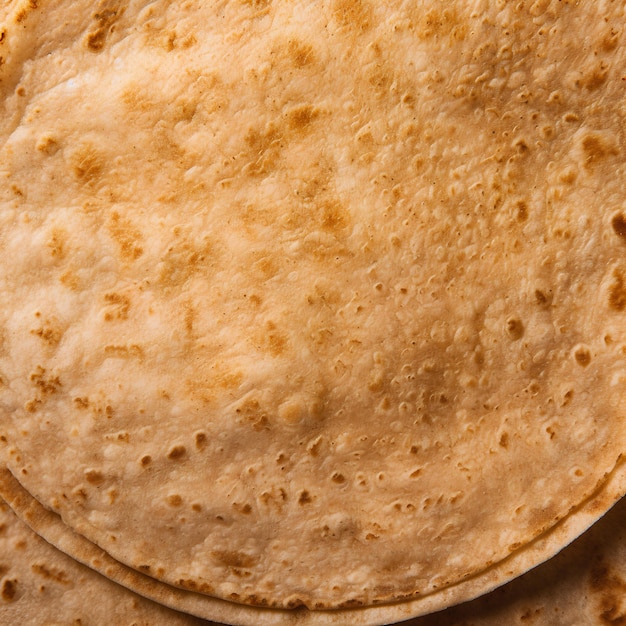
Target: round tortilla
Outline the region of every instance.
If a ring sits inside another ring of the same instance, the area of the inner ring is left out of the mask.
[[[189,615],[179,613],[135,594],[112,582],[70,558],[44,541],[19,520],[5,503],[0,500],[0,623],[7,625],[34,626],[66,626],[71,624],[78,626],[95,626],[102,624],[145,626],[207,626],[208,622]]]
[[[320,3],[245,1],[208,4],[149,2],[55,5],[14,1],[1,25],[1,279],[0,433],[6,465],[28,491],[73,529],[123,563],[168,584],[240,603],[281,608],[335,609],[407,600],[449,588],[485,573],[566,519],[602,488],[626,449],[624,381],[626,377],[626,233],[623,3],[374,3],[342,0]]]
[[[0,508],[0,545],[12,563],[1,571],[0,589],[5,591],[0,604],[0,619],[12,623],[40,623],[43,615],[49,616],[50,621],[66,623],[78,614],[85,625],[111,614],[110,603],[115,603],[118,622],[127,615],[137,618],[145,610],[151,610],[149,626],[173,623],[198,623],[190,615],[186,620],[181,613],[172,615],[164,608],[160,614],[151,603],[139,599],[132,593],[123,594],[120,587],[108,579],[139,591],[146,597],[224,622],[235,624],[388,624],[417,611],[415,600],[408,611],[406,605],[335,611],[291,612],[242,606],[167,586],[122,565],[65,526],[59,516],[47,510],[20,486],[5,469],[0,474],[0,492],[21,519],[61,552],[31,533],[6,509]],[[583,622],[590,626],[618,623],[626,614],[626,497],[583,536],[550,561],[501,588],[474,601],[405,622],[406,626],[487,626],[529,621],[536,626]],[[581,513],[590,519],[609,502],[605,495],[588,502]],[[56,574],[56,584],[48,591],[40,586],[43,572]],[[109,578],[103,578],[72,560],[65,553],[78,557],[85,564]],[[609,484],[614,493],[620,485],[616,476],[611,476]],[[80,600],[75,598],[76,588],[80,589]],[[622,473],[620,480],[626,481],[626,473]],[[75,584],[65,586],[69,578]],[[63,599],[60,603],[57,596],[60,591]],[[92,609],[92,598],[98,601]],[[420,611],[426,607],[422,600]]]

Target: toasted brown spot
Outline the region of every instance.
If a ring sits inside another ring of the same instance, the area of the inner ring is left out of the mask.
[[[577,363],[585,368],[591,361],[591,355],[589,350],[586,347],[582,346],[575,349],[574,356]]]
[[[69,584],[69,580],[66,573],[62,570],[55,568],[50,568],[43,564],[33,564],[31,568],[33,572],[48,579],[54,580],[62,584]]]
[[[173,507],[178,507],[182,505],[183,501],[182,497],[178,494],[168,495],[167,500],[168,504]]]
[[[613,310],[622,311],[626,308],[626,287],[622,273],[619,269],[615,269],[613,273],[613,281],[609,288],[609,305]]]
[[[205,448],[206,447],[207,441],[207,437],[206,433],[202,432],[197,432],[195,435],[195,442],[196,448],[201,449]]]
[[[608,157],[617,153],[616,147],[608,137],[597,133],[589,133],[583,138],[581,143],[585,159],[585,167],[590,168]]]
[[[93,52],[100,52],[105,46],[107,37],[112,31],[115,24],[125,9],[118,7],[104,9],[93,15],[95,24],[93,30],[87,35],[86,42],[87,48]]]
[[[174,460],[179,460],[186,455],[186,450],[185,446],[181,445],[175,445],[168,453],[168,458]]]
[[[294,66],[301,68],[309,64],[313,61],[313,48],[309,45],[296,40],[290,40],[287,46],[287,50]]]
[[[364,31],[370,28],[371,8],[367,2],[362,0],[335,0],[333,3],[333,16],[340,25],[352,29]]]
[[[141,233],[131,224],[130,220],[123,218],[117,211],[113,211],[107,226],[110,234],[119,247],[121,256],[127,260],[137,260],[143,253],[143,249],[141,245],[143,238]]]
[[[151,464],[152,460],[152,457],[149,455],[144,455],[140,460],[141,465],[145,467]]]
[[[499,440],[499,445],[504,448],[508,448],[509,442],[509,436],[507,432],[503,432]]]
[[[38,366],[35,372],[30,375],[30,379],[42,395],[54,395],[62,385],[58,376],[47,376],[45,368]]]
[[[14,600],[17,592],[17,579],[5,579],[2,584],[2,588],[0,593],[2,597],[6,602],[10,602]]]
[[[523,336],[524,332],[524,328],[523,324],[519,318],[514,317],[510,317],[506,322],[506,331],[509,337],[514,341],[519,340]]]
[[[212,557],[219,563],[226,566],[240,568],[248,568],[252,567],[258,563],[259,559],[257,556],[249,555],[242,552],[221,550],[211,552]]]
[[[319,115],[319,110],[307,104],[308,105],[301,105],[291,108],[286,114],[288,122],[289,128],[293,130],[303,130],[311,124]]]
[[[42,339],[45,343],[52,347],[57,346],[63,336],[63,332],[60,328],[51,326],[45,326],[31,331],[31,334],[35,335]]]
[[[542,291],[537,288],[534,293],[536,303],[540,306],[545,307],[550,304],[550,300],[549,296]]]
[[[86,470],[85,473],[85,477],[88,482],[97,486],[101,485],[105,480],[104,476],[101,471],[95,470]]]
[[[334,473],[331,478],[332,478],[333,482],[340,484],[342,484],[346,482],[345,476],[339,473]]]
[[[619,213],[614,216],[611,221],[611,224],[616,235],[618,236],[626,241],[626,219],[623,214]]]
[[[300,505],[302,505],[307,504],[312,502],[312,498],[307,490],[304,490],[300,493],[298,501]]]
[[[37,143],[36,148],[38,151],[50,156],[54,155],[59,149],[59,145],[57,141],[53,136],[46,135],[41,137]]]
[[[109,310],[105,313],[104,318],[106,321],[110,321],[114,319],[123,320],[128,318],[130,306],[130,299],[125,295],[114,293],[109,293],[104,295],[105,302],[109,305],[111,305]]]

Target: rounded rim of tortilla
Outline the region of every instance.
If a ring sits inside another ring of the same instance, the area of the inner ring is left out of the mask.
[[[99,547],[65,525],[60,516],[47,509],[25,489],[7,468],[0,469],[0,495],[23,522],[41,537],[61,551],[113,581],[140,595],[176,610],[219,623],[247,626],[281,626],[285,624],[297,624],[316,626],[346,625],[373,626],[392,623],[426,615],[481,596],[505,584],[550,559],[587,530],[626,494],[626,459],[620,457],[619,461],[590,497],[578,506],[573,508],[568,515],[522,549],[474,576],[454,585],[409,601],[351,609],[322,610],[296,609],[274,609],[240,604],[171,586],[139,572],[117,561]]]

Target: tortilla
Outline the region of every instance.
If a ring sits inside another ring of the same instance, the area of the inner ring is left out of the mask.
[[[2,27],[2,208],[0,212],[2,267],[1,441],[7,466],[27,490],[75,531],[122,563],[168,584],[240,603],[281,608],[344,608],[417,598],[481,576],[555,527],[602,489],[626,449],[624,413],[626,283],[624,170],[623,3],[376,3],[354,2],[242,2],[100,4],[13,3]]]
[[[5,503],[0,501],[0,623],[24,626],[59,625],[75,624],[84,626],[101,624],[147,626],[169,625],[176,626],[201,626],[209,623],[192,616],[181,614],[143,598],[113,583],[57,550],[41,539],[19,520]]]
[[[476,600],[424,617],[402,623],[408,626],[457,626],[485,626],[523,622],[540,626],[557,623],[616,624],[626,615],[626,499],[622,499],[613,509],[582,537],[552,560],[499,589]],[[99,615],[110,616],[109,601],[115,600],[117,623],[122,623],[127,616],[121,607],[127,607],[133,597],[131,616],[137,617],[137,607],[154,606],[130,593],[123,594],[119,586],[81,566],[26,529],[8,509],[0,509],[0,515],[4,524],[0,541],[4,555],[10,555],[12,566],[2,573],[0,586],[5,592],[0,608],[0,620],[24,625],[34,615],[40,624],[42,616],[49,615],[51,621],[69,622],[68,613],[81,614],[81,623],[100,622]],[[302,624],[313,623],[389,623],[408,614],[399,610],[393,615],[387,608],[386,618],[381,612],[383,607],[326,612],[295,613],[242,606],[167,586],[115,562],[103,551],[74,533],[53,513],[45,509],[25,491],[5,470],[0,474],[2,491],[21,518],[49,541],[66,552],[79,555],[85,563],[114,580],[141,590],[142,594],[189,610],[212,614],[217,619],[239,624],[294,623]],[[66,589],[61,603],[53,600],[40,588],[42,572],[56,573],[56,581],[63,587],[69,578],[80,580],[81,601],[67,601]],[[153,614],[149,622],[150,626],[173,623],[174,618],[163,609],[163,623]],[[195,623],[191,617],[185,622],[181,614],[175,614],[182,623]],[[91,597],[99,599],[93,613]],[[595,505],[605,506],[604,502],[596,501]]]

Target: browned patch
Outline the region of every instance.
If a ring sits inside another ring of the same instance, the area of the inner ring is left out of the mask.
[[[331,477],[332,481],[338,484],[342,484],[346,482],[345,476],[343,474],[335,472]]]
[[[186,450],[185,446],[181,445],[177,445],[172,447],[168,453],[167,457],[172,460],[179,460],[183,458],[186,454]]]
[[[604,62],[600,62],[584,77],[583,86],[590,91],[595,91],[606,82],[608,75],[608,67]]]
[[[144,467],[146,467],[151,464],[152,460],[152,457],[149,455],[144,455],[140,460],[141,465]]]
[[[2,587],[0,593],[4,601],[9,602],[14,601],[17,591],[17,579],[5,579],[2,583]]]
[[[99,486],[103,484],[105,479],[104,475],[99,471],[94,469],[85,471],[85,477],[88,482],[94,485]]]
[[[506,320],[506,331],[511,340],[516,341],[520,339],[524,334],[524,326],[522,322],[518,317],[512,317]]]
[[[287,338],[277,330],[275,323],[269,320],[266,325],[266,331],[262,337],[262,342],[263,346],[273,357],[277,357],[284,353],[287,345]]]
[[[39,139],[36,145],[36,149],[41,152],[49,156],[53,155],[58,151],[59,147],[57,140],[53,136],[45,135]]]
[[[124,320],[128,318],[130,306],[130,300],[127,296],[116,293],[109,293],[104,295],[105,302],[111,307],[105,313],[104,318],[107,322],[115,319]]]
[[[197,432],[195,435],[195,442],[196,448],[200,449],[200,450],[206,447],[207,441],[207,437],[206,433],[202,432]]]
[[[87,409],[89,406],[89,401],[88,397],[75,397],[73,400],[75,406],[79,409]]]
[[[247,5],[256,10],[262,10],[268,8],[271,4],[272,0],[240,0],[243,5]]]
[[[459,18],[454,7],[445,7],[445,3],[441,3],[440,5],[429,10],[425,11],[420,9],[415,18],[413,25],[419,37],[423,39],[438,38],[446,36],[452,36],[457,39],[461,39],[465,36],[466,27]]]
[[[182,497],[178,494],[174,494],[167,497],[167,501],[170,506],[175,507],[179,507],[182,505],[183,501]]]
[[[110,235],[117,242],[122,257],[128,260],[135,260],[143,254],[143,247],[140,245],[143,239],[141,232],[135,228],[129,220],[123,217],[116,211],[114,211],[107,225]]]
[[[348,213],[342,204],[338,201],[328,201],[324,203],[322,208],[321,223],[323,229],[331,232],[335,232],[346,227],[349,220]]]
[[[104,347],[105,355],[113,357],[124,358],[128,358],[133,357],[141,359],[144,357],[144,352],[142,347],[137,344],[132,344],[130,345],[108,345]]]
[[[287,51],[290,59],[294,66],[300,68],[310,64],[314,59],[313,49],[311,45],[305,43],[297,40],[290,40],[287,45]]]
[[[41,366],[37,366],[35,372],[31,373],[30,378],[31,381],[38,390],[43,396],[55,394],[62,385],[58,376],[54,376],[46,375],[46,369]]]
[[[590,169],[610,156],[618,153],[614,142],[604,135],[597,133],[588,133],[582,138],[581,145],[583,150],[584,160],[584,166],[588,169]]]
[[[31,568],[33,572],[47,579],[53,580],[62,584],[69,584],[69,580],[66,573],[62,570],[57,568],[49,567],[43,564],[32,564]]]
[[[509,445],[509,435],[507,432],[503,432],[499,440],[499,445],[504,448],[507,449]]]
[[[626,241],[626,219],[623,214],[619,213],[614,216],[611,221],[611,224],[615,234]]]
[[[213,594],[214,588],[210,585],[206,583],[198,583],[191,579],[179,579],[176,584],[181,587],[192,590],[197,591],[204,594]]]
[[[230,567],[243,568],[247,568],[254,567],[259,561],[259,557],[241,552],[224,550],[211,551],[211,555],[219,564]]]
[[[248,503],[239,503],[235,502],[234,504],[233,502],[233,508],[240,513],[247,515],[251,514],[252,512],[252,508],[250,504]]]
[[[617,311],[623,311],[626,307],[626,286],[624,282],[624,278],[622,272],[616,268],[613,273],[613,277],[614,279],[609,288],[609,307]]]
[[[25,21],[25,20],[32,11],[38,8],[38,0],[29,0],[27,4],[16,14],[15,20],[17,23],[21,23]]]
[[[211,245],[207,242],[198,247],[186,241],[183,243],[172,245],[167,251],[162,259],[163,265],[160,274],[160,280],[168,286],[182,286],[192,276],[200,270],[210,267],[211,253]]]
[[[591,356],[590,351],[584,347],[580,347],[575,351],[574,356],[576,361],[580,366],[585,367],[591,362]]]
[[[93,52],[101,52],[105,45],[107,37],[113,32],[116,21],[120,18],[124,11],[124,9],[118,6],[113,6],[106,8],[101,8],[98,13],[93,14],[94,25],[91,31],[87,34],[86,41],[86,45],[89,50]]]
[[[263,411],[258,400],[254,398],[246,398],[234,411],[248,422],[249,422],[255,430],[259,431],[269,429],[269,420],[265,411]]]
[[[332,5],[332,12],[335,19],[339,25],[352,29],[364,31],[369,29],[371,24],[371,8],[368,2],[363,0],[335,0]]]
[[[286,116],[288,123],[290,129],[296,131],[304,131],[314,120],[318,118],[320,113],[318,109],[308,104],[304,104],[293,107],[286,112]]]
[[[71,153],[69,157],[69,162],[72,172],[78,181],[84,183],[91,183],[102,174],[105,163],[103,155],[92,145],[87,142]]]
[[[74,291],[78,290],[80,284],[80,280],[78,276],[73,272],[68,270],[63,274],[59,277],[60,282],[66,287]]]
[[[244,169],[245,173],[254,176],[264,175],[271,171],[276,165],[280,156],[282,136],[278,128],[273,124],[268,124],[265,128],[261,129],[255,128],[250,128],[246,134],[245,141],[249,149],[248,158],[248,162]]]
[[[298,503],[301,505],[307,504],[312,502],[312,498],[308,491],[307,490],[303,490],[300,494],[299,496]]]
[[[31,335],[32,334],[39,337],[47,344],[51,347],[55,347],[60,341],[63,335],[63,331],[58,327],[47,325],[40,328],[31,331]]]
[[[518,222],[525,222],[528,218],[528,207],[526,202],[520,199],[516,204],[516,218]]]

